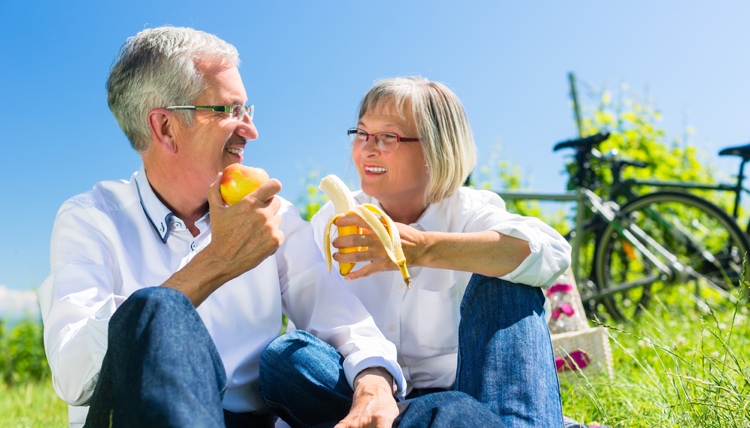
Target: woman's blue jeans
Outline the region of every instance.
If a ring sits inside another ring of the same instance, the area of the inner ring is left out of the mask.
[[[276,418],[270,415],[236,414],[223,410],[222,400],[227,384],[227,377],[219,354],[203,322],[193,305],[183,293],[167,287],[150,287],[135,292],[118,309],[109,322],[108,347],[90,405],[85,427],[108,427],[112,417],[113,426],[164,427],[205,427],[246,426],[249,420],[255,426],[273,426]]]
[[[457,373],[454,391],[436,392],[399,403],[401,413],[394,426],[407,427],[466,427],[489,426],[527,427],[563,427],[560,393],[549,332],[543,313],[544,297],[541,289],[474,274],[461,301],[461,321],[459,327],[459,349]],[[341,355],[331,346],[304,332],[297,331],[277,338],[266,349],[261,357],[260,376],[262,393],[267,403],[292,427],[332,426],[347,415],[352,402],[353,393],[344,375]]]

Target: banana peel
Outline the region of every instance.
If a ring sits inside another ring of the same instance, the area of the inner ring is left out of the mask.
[[[398,267],[407,287],[410,288],[411,279],[408,270],[398,230],[389,216],[376,206],[371,204],[357,205],[348,188],[340,178],[332,174],[321,179],[320,188],[332,201],[336,214],[331,218],[326,227],[324,240],[325,246],[325,257],[329,273],[332,267],[331,238],[331,230],[336,220],[347,214],[355,214],[364,220],[382,243],[389,258]],[[352,234],[359,234],[363,232],[361,228],[353,226],[338,227],[338,236],[346,236]],[[352,269],[355,263],[339,263],[339,271],[341,275],[347,275]],[[348,253],[362,251],[362,247],[341,248],[340,253]]]

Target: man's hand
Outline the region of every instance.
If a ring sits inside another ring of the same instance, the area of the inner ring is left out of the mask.
[[[281,190],[281,183],[274,179],[268,180],[240,201],[231,206],[226,206],[220,194],[220,177],[209,187],[208,196],[212,233],[211,244],[203,251],[209,251],[225,263],[229,275],[236,277],[255,267],[278,249],[285,238],[280,230],[281,220],[277,213],[280,207],[280,200],[274,196]]]
[[[356,428],[363,427],[390,428],[399,413],[393,390],[393,378],[387,370],[378,367],[364,370],[357,375],[354,384],[355,390],[351,409],[347,417],[338,423],[334,428]]]
[[[364,234],[354,234],[336,238],[332,243],[334,248],[357,247],[368,247],[364,250],[350,253],[335,252],[332,257],[340,263],[345,262],[357,263],[370,262],[345,276],[348,281],[368,276],[377,272],[398,270],[398,266],[390,260],[381,242],[367,224],[358,215],[348,214],[336,220],[336,226],[356,225],[364,230]],[[407,266],[419,266],[427,244],[424,233],[405,224],[394,222],[399,231],[402,247],[406,260]]]
[[[278,249],[284,240],[283,232],[279,228],[282,222],[278,212],[281,202],[275,195],[281,190],[281,184],[278,180],[270,179],[237,203],[229,207],[225,205],[220,193],[220,174],[208,191],[208,198],[212,231],[211,242],[184,267],[171,276],[163,285],[176,289],[184,293],[197,307],[212,293],[228,281],[254,268]]]

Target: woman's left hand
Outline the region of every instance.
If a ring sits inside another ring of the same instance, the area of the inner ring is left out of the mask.
[[[358,375],[354,383],[354,391],[352,406],[348,415],[333,428],[390,428],[399,414],[399,410],[393,395],[391,374],[381,368],[369,368]]]
[[[339,249],[349,247],[361,247],[360,251],[349,253],[335,252],[332,257],[340,263],[345,262],[355,263],[370,262],[362,267],[358,266],[344,278],[348,280],[352,280],[368,276],[377,272],[398,270],[397,266],[389,258],[382,243],[363,220],[354,214],[348,214],[336,220],[336,226],[356,225],[364,230],[362,234],[354,234],[336,238],[332,243],[333,247]],[[394,222],[398,230],[407,265],[412,266],[418,265],[425,246],[424,233],[405,224]]]

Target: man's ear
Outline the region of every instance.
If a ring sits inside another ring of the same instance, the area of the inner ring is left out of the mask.
[[[171,112],[162,108],[155,108],[148,113],[148,123],[151,131],[152,139],[160,148],[173,153],[177,153],[177,145],[175,139],[175,119]]]

